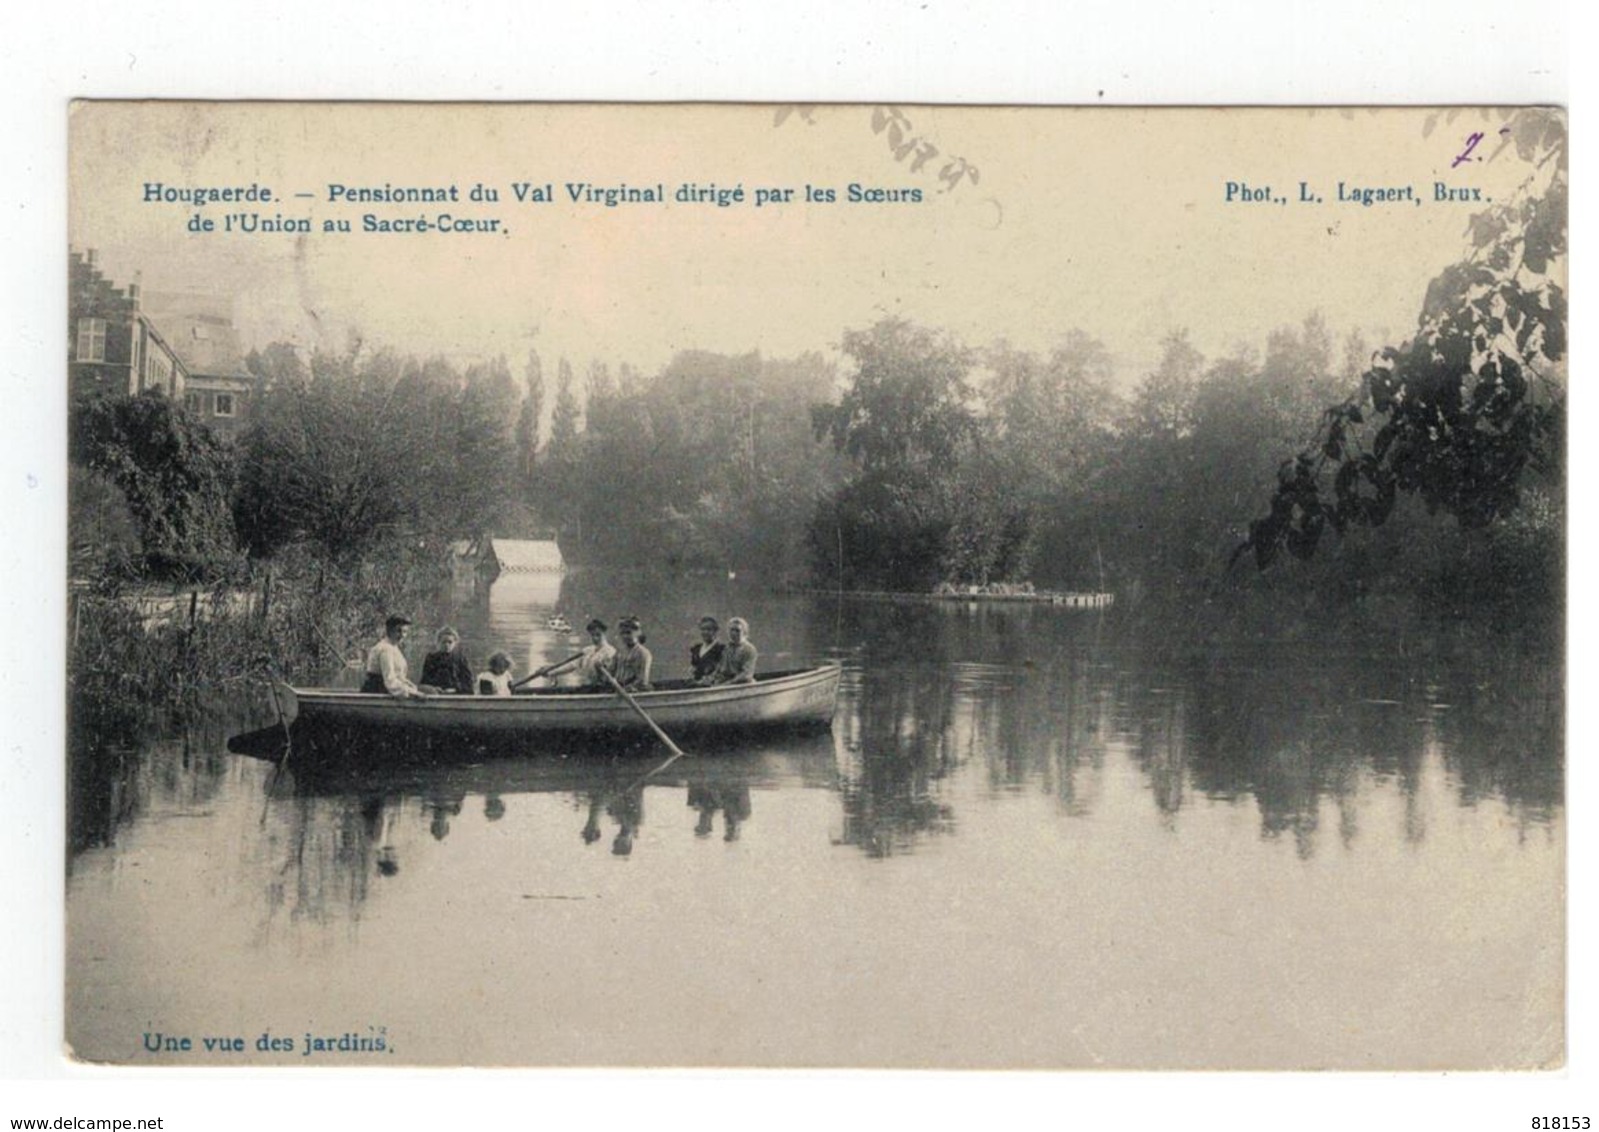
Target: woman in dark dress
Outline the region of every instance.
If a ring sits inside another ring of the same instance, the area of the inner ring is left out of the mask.
[[[473,690],[473,675],[470,663],[459,648],[460,637],[453,628],[446,626],[437,634],[438,649],[428,654],[425,658],[420,682],[426,690],[458,694],[471,694]]]
[[[725,645],[717,639],[720,626],[715,618],[707,616],[700,619],[699,626],[701,641],[691,646],[690,656],[694,682],[699,683],[705,682],[717,670]]]

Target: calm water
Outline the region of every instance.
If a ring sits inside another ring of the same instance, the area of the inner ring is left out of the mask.
[[[1031,607],[865,604],[756,594],[729,582],[654,583],[576,574],[559,585],[505,582],[448,610],[476,660],[505,647],[521,672],[571,649],[543,627],[549,615],[644,613],[660,675],[680,675],[696,617],[743,612],[768,669],[836,657],[847,667],[833,732],[693,756],[638,784],[660,754],[535,752],[428,771],[296,774],[226,750],[227,733],[268,721],[254,712],[75,767],[68,885],[67,1034],[80,1056],[113,1061],[320,1064],[610,1064],[1459,1068],[1545,1065],[1563,1050],[1563,824],[1560,673],[1555,663],[1434,649],[1255,648],[1197,655],[1134,639],[1116,614]],[[244,1038],[246,1053],[207,1051],[206,1038]],[[191,1051],[149,1049],[186,1036]],[[293,1048],[255,1052],[274,1037]]]

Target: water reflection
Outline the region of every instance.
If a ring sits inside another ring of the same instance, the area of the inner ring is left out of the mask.
[[[838,787],[843,814],[842,844],[859,847],[872,856],[887,856],[910,848],[923,836],[948,833],[954,829],[954,807],[939,797],[938,782],[960,765],[963,744],[957,739],[954,718],[956,696],[945,673],[933,666],[919,666],[907,672],[891,673],[872,671],[850,673],[841,686],[839,714],[834,726],[843,738]]]
[[[74,858],[84,850],[114,846],[120,828],[157,808],[176,808],[189,815],[201,816],[220,790],[228,762],[225,734],[242,719],[259,718],[259,705],[243,704],[228,712],[204,709],[188,720],[154,720],[118,714],[113,718],[86,710],[68,717],[66,824],[69,873]]]
[[[1427,1012],[1410,1009],[1437,954],[1527,998],[1559,975],[1558,950],[1529,926],[1559,920],[1563,686],[1558,659],[1456,646],[1399,656],[1373,649],[1156,649],[1118,634],[1109,619],[1044,611],[881,606],[766,598],[759,623],[770,652],[847,662],[832,732],[702,745],[668,767],[654,741],[496,744],[432,734],[402,746],[294,737],[285,760],[282,728],[223,735],[271,719],[269,703],[231,724],[74,727],[70,756],[69,1021],[78,1049],[115,1052],[127,1016],[173,1024],[168,1011],[249,1011],[260,993],[297,1018],[308,1003],[433,1034],[439,1004],[472,1000],[503,1045],[454,1029],[416,1057],[441,1062],[548,1057],[605,1061],[619,1037],[586,995],[643,1003],[657,1033],[674,1032],[734,975],[747,991],[728,1015],[750,1059],[770,1034],[869,1034],[884,1015],[915,1020],[901,1064],[927,1057],[920,1035],[970,1019],[986,1056],[1044,1060],[1088,1034],[1177,1032],[1223,995],[1243,1022],[1327,1018],[1328,1033],[1389,1034],[1415,1016],[1431,1035],[1456,1006],[1446,982]],[[616,607],[659,610],[662,661],[672,663],[671,625],[741,604],[590,579],[559,597],[567,616]],[[924,994],[947,970],[950,948],[1004,957],[958,1000]],[[456,617],[476,642],[538,649],[545,614],[492,622]],[[1274,1031],[1236,1053],[1249,1064],[1306,1035]],[[839,979],[852,971],[875,989],[854,1011]],[[1142,1064],[1163,1058],[1126,1047],[1102,1055]],[[992,1044],[1019,1017],[1022,1049]],[[516,992],[484,998],[484,969]],[[717,1064],[735,1055],[706,1045],[693,1056]],[[594,1039],[580,1049],[552,1048],[566,1033]],[[1363,1065],[1366,1046],[1326,1060]]]
[[[380,748],[340,746],[351,738],[296,731],[288,762],[281,768],[265,759],[278,757],[282,736],[268,728],[233,738],[232,750],[253,755],[266,780],[265,855],[273,859],[268,897],[271,915],[320,922],[342,915],[358,920],[364,904],[380,895],[382,881],[421,867],[465,830],[476,836],[485,828],[534,811],[547,818],[550,808],[539,800],[564,799],[561,809],[572,814],[573,848],[604,845],[612,857],[626,859],[639,852],[647,813],[670,805],[693,812],[694,825],[663,826],[660,836],[705,840],[719,821],[725,843],[739,840],[760,792],[783,788],[832,789],[835,784],[836,745],[832,734],[783,735],[713,744],[661,770],[663,752],[626,745],[566,747],[516,755],[442,736],[412,736],[419,750],[402,751],[403,740],[390,737]]]
[[[723,841],[738,841],[742,824],[752,816],[753,808],[748,784],[721,785],[702,777],[690,780],[687,792],[687,805],[697,811],[698,819],[694,829],[695,837],[708,838],[714,833],[716,815],[720,812],[723,819]]]
[[[1504,799],[1521,821],[1547,821],[1559,802],[1562,742],[1559,687],[1547,664],[1496,662],[1492,668],[1463,668],[1441,662],[1430,678],[1408,665],[1367,657],[1347,657],[1324,664],[1263,665],[1253,658],[1195,658],[1173,675],[1182,691],[1182,760],[1195,789],[1214,799],[1252,798],[1260,813],[1263,836],[1292,836],[1302,856],[1313,854],[1327,799],[1337,808],[1337,836],[1348,845],[1359,832],[1358,794],[1376,783],[1395,783],[1405,800],[1405,838],[1413,843],[1425,839],[1427,822],[1419,801],[1427,768],[1437,765],[1464,806],[1490,795]],[[1147,691],[1129,704],[1140,737],[1160,728],[1174,711]]]
[[[809,746],[770,744],[751,754],[717,758],[715,778],[676,772],[702,839],[720,822],[725,840],[734,841],[753,811],[748,789],[767,759],[836,790],[842,819],[838,842],[884,858],[958,831],[959,812],[950,782],[972,767],[991,796],[1043,790],[1069,819],[1092,816],[1107,773],[1122,765],[1137,769],[1159,822],[1170,829],[1196,798],[1251,805],[1263,838],[1291,840],[1300,856],[1312,856],[1327,833],[1346,847],[1360,838],[1364,794],[1395,788],[1404,800],[1404,838],[1416,844],[1427,836],[1429,817],[1420,800],[1431,767],[1459,807],[1501,800],[1521,827],[1549,823],[1562,804],[1562,690],[1558,667],[1532,658],[1431,658],[1424,667],[1402,659],[1197,654],[1155,667],[1067,639],[1046,640],[1026,631],[999,632],[997,648],[1014,663],[954,658],[976,649],[973,626],[939,614],[931,632],[924,611],[897,610],[869,627],[880,650],[912,637],[930,645],[913,663],[879,664],[870,648],[845,673],[833,734]],[[355,771],[295,750],[284,773],[305,820],[333,820],[334,831],[296,833],[295,855],[332,854],[334,871],[375,867],[380,852],[389,876],[399,869],[388,809],[414,802],[430,840],[444,843],[469,809],[498,822],[516,793],[562,791],[581,796],[583,842],[598,841],[601,824],[616,856],[632,854],[644,819],[643,788],[623,789],[650,764],[644,740],[595,752],[562,746],[520,758],[448,737],[424,736],[409,771],[369,769],[395,760],[390,750]],[[71,854],[114,844],[117,828],[154,808],[203,814],[230,766],[213,721],[154,742],[123,730],[100,734],[78,725],[72,733],[68,824]],[[281,734],[260,730],[252,753],[266,758],[281,754]],[[351,813],[329,815],[309,802],[351,799]]]

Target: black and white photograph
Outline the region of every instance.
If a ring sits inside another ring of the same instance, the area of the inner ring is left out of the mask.
[[[67,485],[64,1041],[74,1063],[126,1067],[1558,1072],[1566,1066],[1567,113],[1553,106],[1025,107],[888,102],[476,103],[83,99],[69,109],[64,375]]]

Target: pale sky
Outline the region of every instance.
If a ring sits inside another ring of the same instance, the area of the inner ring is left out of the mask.
[[[1449,168],[1475,130],[1487,135],[1475,153],[1492,153],[1500,119],[1469,111],[1423,135],[1429,110],[1154,110],[903,107],[907,140],[924,139],[940,152],[915,173],[895,159],[868,106],[823,105],[776,123],[777,107],[103,103],[78,106],[71,127],[71,245],[96,248],[104,271],[120,285],[139,275],[148,291],[206,290],[229,296],[246,347],[281,339],[341,346],[354,328],[371,344],[467,363],[504,354],[520,376],[529,347],[538,348],[548,375],[563,354],[581,371],[592,358],[654,371],[680,349],[834,354],[841,333],[891,313],[952,331],[974,346],[1000,338],[1043,351],[1076,326],[1104,339],[1128,384],[1154,364],[1164,332],[1183,326],[1209,358],[1320,309],[1337,336],[1358,327],[1374,346],[1409,335],[1431,276],[1464,253],[1466,219],[1487,204],[1435,203],[1434,182],[1506,196],[1528,172],[1513,156]],[[220,222],[230,211],[309,218],[311,235],[187,232],[193,207],[142,201],[146,182],[185,187],[263,184],[285,199],[271,204],[208,204],[197,211]],[[444,206],[329,202],[330,186],[458,186],[462,201]],[[438,216],[498,219],[501,233],[361,233],[361,220]],[[724,207],[671,200],[680,185],[794,189],[792,203]],[[667,205],[571,203],[565,184],[665,186]],[[1348,189],[1412,186],[1419,199],[1363,206],[1335,200],[1340,180]],[[849,183],[922,192],[922,203],[846,203]],[[979,180],[948,189],[937,173],[955,154],[977,168]],[[514,181],[554,185],[555,204],[517,203]],[[1226,202],[1228,182],[1270,192],[1263,203]],[[838,203],[804,204],[805,185],[833,187]],[[497,204],[466,200],[477,183],[499,191]],[[323,234],[324,220],[351,220],[353,233]],[[1299,202],[1301,180],[1323,204]]]

